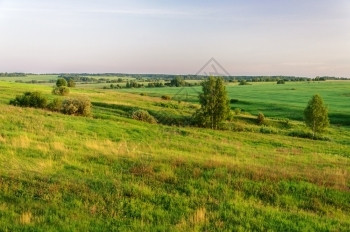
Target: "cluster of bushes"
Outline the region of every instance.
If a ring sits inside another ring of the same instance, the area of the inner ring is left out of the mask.
[[[285,84],[285,80],[281,79],[282,80],[278,80],[277,83],[278,84]]]
[[[67,81],[67,80],[63,78],[59,78],[56,82],[56,87],[53,88],[52,93],[52,94],[57,95],[65,96],[69,94],[70,91],[68,87],[75,87],[76,84],[75,84],[74,80],[71,79]]]
[[[42,95],[41,93],[37,92],[26,92],[22,95],[15,96],[17,97],[9,102],[11,103],[9,104],[16,106],[28,107],[39,108],[45,108],[47,105],[47,98],[43,96]]]
[[[61,87],[57,87],[53,88],[52,93],[52,94],[56,95],[67,96],[69,93],[70,92],[68,87],[64,86],[59,86]]]
[[[156,82],[152,82],[148,83],[147,87],[151,88],[158,87],[164,87],[165,86],[163,82],[158,81]]]
[[[239,83],[239,85],[252,85],[249,83],[245,80],[241,80]]]
[[[144,87],[144,85],[139,83],[136,83],[138,82],[131,80],[133,81],[128,81],[126,84],[126,88],[139,88]]]
[[[10,101],[10,104],[15,106],[28,107],[47,109],[52,111],[59,112],[70,115],[74,115],[89,116],[91,112],[91,104],[89,99],[81,97],[79,98],[73,98],[61,99],[57,98],[48,104],[47,98],[38,92],[26,92],[22,95],[19,95],[14,99]]]

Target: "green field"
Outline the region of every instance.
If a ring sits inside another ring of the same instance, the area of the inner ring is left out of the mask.
[[[275,83],[253,83],[252,85],[240,86],[237,84],[231,84],[227,86],[228,95],[230,99],[238,99],[237,103],[231,104],[232,108],[239,108],[255,115],[262,111],[266,116],[280,118],[287,118],[297,120],[303,120],[303,111],[310,98],[315,94],[320,94],[323,98],[329,109],[331,122],[334,124],[345,125],[350,125],[350,81],[329,81],[325,82],[288,82],[282,86]],[[171,95],[175,100],[181,100],[193,102],[198,102],[198,94],[201,90],[201,87],[197,87],[187,87],[183,89],[174,87],[170,88],[123,89],[118,91],[133,93],[146,93],[151,96]]]
[[[164,123],[153,125],[130,119],[130,111],[143,108],[156,116],[161,112],[173,117],[190,116],[198,106],[196,102],[196,93],[200,88],[186,88],[176,101],[164,101],[158,96],[166,95],[175,96],[181,88],[151,88],[115,90],[96,88],[73,88],[70,96],[88,96],[93,104],[93,115],[87,118],[65,115],[44,110],[9,106],[9,100],[26,91],[39,91],[52,100],[51,86],[0,81],[0,231],[350,231],[350,131],[349,82],[291,83],[280,85],[269,83],[258,83],[248,86],[231,85],[227,87],[230,98],[239,100],[231,108],[242,108],[247,114],[237,115],[232,123],[233,129],[219,131],[190,127],[169,126]],[[288,136],[289,131],[307,130],[301,120],[303,110],[313,93],[320,93],[329,107],[332,124],[325,134],[328,140],[312,140]],[[268,117],[269,126],[259,126],[254,123],[255,116],[260,110]],[[141,91],[149,96],[140,96]]]

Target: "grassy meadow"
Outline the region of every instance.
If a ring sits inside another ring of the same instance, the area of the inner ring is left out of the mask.
[[[16,83],[0,79],[0,231],[350,231],[350,112],[349,104],[350,82],[290,83],[279,85],[268,83],[258,83],[247,86],[227,85],[229,97],[238,101],[230,106],[243,109],[245,114],[235,116],[231,129],[216,131],[200,128],[171,126],[161,122],[155,125],[137,121],[130,118],[130,112],[135,109],[145,109],[157,117],[162,112],[171,118],[190,116],[198,106],[195,94],[201,87],[187,88],[179,95],[183,101],[164,101],[159,96],[166,95],[175,96],[181,88],[108,89],[79,87],[71,89],[71,96],[89,96],[93,106],[91,117],[70,116],[45,110],[10,106],[9,101],[25,91],[40,91],[51,100],[55,97],[51,94],[52,87],[47,85]],[[313,140],[289,136],[290,131],[306,130],[302,120],[302,112],[313,93],[320,93],[329,107],[331,126],[326,132],[327,140]],[[259,126],[254,123],[255,115],[261,111],[268,117],[268,126]]]
[[[320,93],[329,109],[330,117],[332,124],[350,125],[350,109],[349,105],[350,97],[350,81],[329,81],[325,82],[286,82],[286,84],[278,85],[274,82],[258,82],[248,85],[228,84],[227,89],[229,98],[239,100],[230,106],[233,108],[238,108],[255,115],[262,111],[267,117],[286,118],[297,120],[303,120],[303,112],[307,103],[314,94]],[[151,96],[156,96],[169,95],[178,100],[193,102],[198,102],[198,94],[201,90],[200,86],[181,89],[175,87],[169,88],[124,89],[118,91],[132,93],[145,93]]]

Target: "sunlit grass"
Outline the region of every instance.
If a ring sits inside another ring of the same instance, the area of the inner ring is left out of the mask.
[[[239,124],[247,130],[241,132],[212,130],[188,127],[173,127],[160,124],[154,125],[131,120],[123,110],[135,107],[148,110],[173,112],[180,115],[187,115],[194,111],[191,103],[182,103],[182,108],[175,110],[162,107],[157,103],[164,102],[159,98],[110,90],[94,89],[73,89],[70,94],[74,96],[86,95],[94,102],[106,104],[93,106],[93,115],[89,118],[69,116],[42,110],[9,106],[9,100],[26,91],[38,90],[52,99],[50,86],[0,82],[0,228],[11,231],[40,230],[86,231],[91,230],[114,231],[200,231],[228,231],[249,230],[298,231],[303,230],[326,231],[346,231],[350,226],[350,154],[349,143],[350,133],[348,128],[333,126],[326,132],[331,141],[311,140],[286,136],[286,131],[305,127],[301,121],[289,121],[291,129],[280,127],[278,121],[271,120],[270,127],[278,132],[270,134],[259,133],[260,127],[252,123],[253,116],[246,115],[236,116],[234,123]]]

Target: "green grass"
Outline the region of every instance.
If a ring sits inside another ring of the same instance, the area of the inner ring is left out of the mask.
[[[132,120],[127,115],[130,110],[140,108],[154,113],[162,112],[181,117],[190,115],[197,106],[191,103],[164,101],[159,98],[128,93],[141,90],[137,89],[119,91],[111,90],[75,88],[71,92],[72,96],[87,95],[93,103],[93,114],[91,118],[74,117],[37,109],[21,108],[8,105],[9,100],[24,92],[38,90],[53,100],[50,86],[0,82],[0,229],[5,231],[269,231],[347,231],[350,227],[350,130],[346,127],[332,126],[327,132],[328,141],[295,138],[287,135],[290,130],[306,130],[302,122],[290,120],[286,127],[281,120],[268,119],[272,133],[260,132],[262,127],[254,125],[252,116],[238,115],[232,123],[243,128],[242,133],[230,130],[220,131],[188,127],[174,127],[160,124],[153,125]],[[301,83],[289,85],[255,84],[251,86],[229,86],[230,98],[237,98],[241,101],[252,102],[245,110],[254,113],[272,103],[284,107],[281,115],[275,115],[279,111],[263,111],[265,115],[284,117],[293,111],[293,106],[301,110],[316,89],[330,106],[330,112],[348,115],[348,111],[341,100],[348,84],[339,82],[332,83],[330,88],[321,88],[322,84],[314,84],[316,88],[309,88]],[[178,88],[141,89],[155,95],[174,94]],[[297,89],[292,91],[296,99],[285,100],[284,94],[292,86]],[[268,105],[259,107],[258,99]]]
[[[287,118],[297,120],[303,120],[303,111],[311,97],[315,94],[319,93],[324,99],[329,108],[330,117],[332,124],[346,125],[350,125],[350,107],[349,103],[350,99],[350,81],[327,81],[325,82],[288,82],[284,85],[278,85],[275,83],[253,83],[252,85],[240,86],[237,84],[231,84],[227,86],[228,95],[230,99],[238,99],[237,103],[231,104],[231,108],[240,108],[245,111],[256,115],[262,111],[267,117]],[[187,87],[183,89],[174,87],[170,88],[128,89],[122,89],[117,91],[132,93],[146,93],[151,96],[158,96],[168,94],[179,100],[194,102],[198,102],[198,94],[201,90],[201,87]]]

